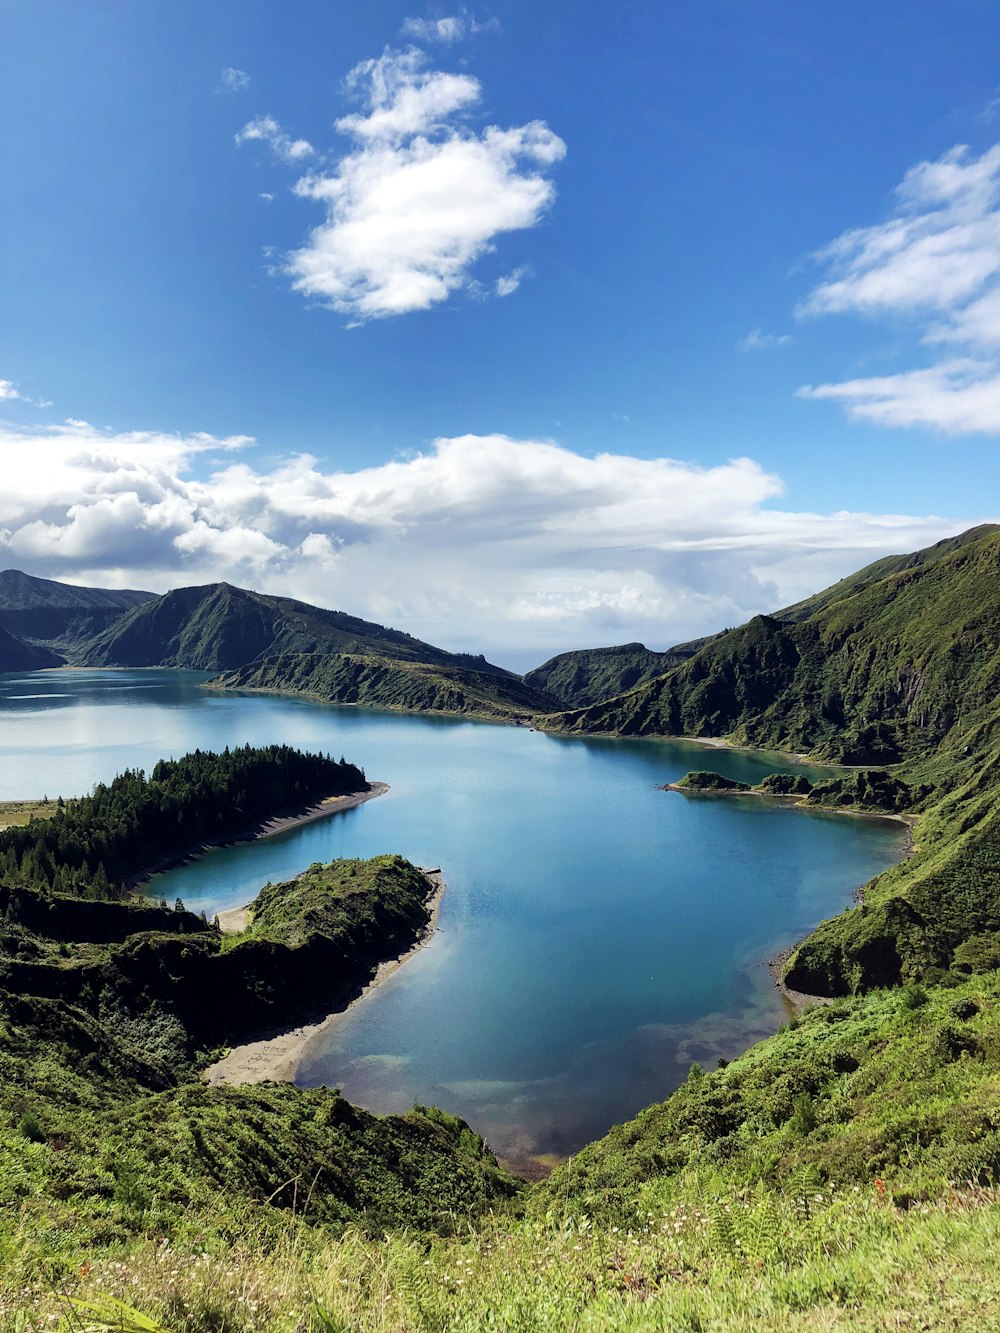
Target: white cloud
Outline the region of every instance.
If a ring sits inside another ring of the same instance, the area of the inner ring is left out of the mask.
[[[523,280],[531,272],[528,265],[520,265],[507,275],[503,275],[496,280],[495,287],[495,294],[502,298],[512,294],[518,290]]]
[[[458,14],[434,19],[409,17],[404,19],[401,29],[402,35],[421,42],[451,44],[473,35],[483,32],[495,33],[500,31],[499,22],[494,18],[479,22],[472,17],[468,10],[463,8]]]
[[[793,341],[791,335],[786,334],[778,335],[766,333],[758,327],[750,331],[738,344],[739,348],[744,351],[764,350],[769,348],[785,346]]]
[[[311,232],[308,243],[288,256],[287,269],[296,291],[320,299],[356,322],[430,308],[460,289],[473,287],[472,266],[492,249],[501,233],[537,226],[553,202],[555,190],[546,173],[565,155],[565,143],[540,120],[506,129],[491,125],[478,132],[469,129],[464,118],[481,99],[481,84],[471,76],[427,69],[424,55],[415,48],[405,52],[390,51],[357,66],[348,78],[349,87],[361,98],[363,110],[337,120],[337,128],[355,141],[333,172],[308,174],[296,183],[296,194],[322,204],[327,218]],[[265,138],[279,132],[275,123],[251,122],[241,136]]]
[[[3,379],[0,379],[0,401],[15,400],[21,398],[21,394],[12,381]]]
[[[271,116],[258,116],[246,124],[234,137],[237,146],[254,141],[266,142],[278,158],[289,164],[298,164],[315,153],[313,146],[306,139],[293,139],[282,130],[278,122]]]
[[[795,600],[885,552],[912,549],[958,530],[955,520],[897,515],[800,513],[776,508],[782,481],[752,460],[740,457],[707,469],[665,458],[643,459],[612,453],[589,459],[551,442],[474,435],[438,440],[426,453],[351,472],[326,469],[305,454],[257,467],[249,461],[250,439],[135,433],[110,434],[78,421],[44,429],[0,428],[5,475],[0,497],[0,561],[55,579],[164,588],[221,579],[304,598],[397,626],[447,647],[482,649],[526,666],[564,648],[641,639],[658,648]]]
[[[817,256],[828,268],[828,277],[815,288],[799,310],[802,316],[847,313],[910,320],[927,346],[948,344],[953,355],[929,367],[883,376],[804,388],[801,396],[840,400],[854,416],[899,426],[930,426],[948,433],[1000,432],[1000,399],[996,388],[1000,370],[1000,143],[976,158],[961,144],[935,161],[922,162],[907,172],[897,191],[897,209],[885,222],[845,232]]]
[[[274,198],[274,194],[270,192],[260,192],[258,197],[263,201],[268,202],[272,202]]]
[[[799,397],[842,401],[854,418],[894,427],[910,427],[931,424],[946,434],[993,433],[1000,429],[1000,368],[994,363],[965,359],[955,359],[938,363],[930,368],[881,377],[869,377],[840,383],[804,387],[798,391]]]
[[[251,81],[250,75],[242,69],[231,67],[227,67],[221,71],[221,81],[225,90],[233,92],[245,91],[250,85]]]

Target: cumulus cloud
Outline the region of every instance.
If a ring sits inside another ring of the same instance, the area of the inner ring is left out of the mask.
[[[926,369],[803,388],[802,396],[840,400],[854,416],[898,426],[930,426],[951,434],[1000,431],[1000,396],[996,393],[1000,371],[1000,144],[976,157],[962,144],[935,161],[924,161],[908,171],[898,188],[896,210],[882,223],[845,232],[818,255],[828,274],[799,309],[803,317],[851,312],[870,317],[891,317],[912,322],[926,346],[948,346],[949,355]]]
[[[562,648],[637,639],[661,647],[795,600],[879,555],[922,545],[958,530],[955,520],[898,515],[800,513],[776,507],[782,481],[748,458],[704,468],[667,458],[645,459],[607,453],[588,459],[552,442],[471,435],[437,441],[423,453],[354,471],[331,471],[306,454],[254,466],[251,439],[135,433],[109,434],[78,421],[42,430],[0,428],[6,482],[0,493],[0,560],[37,574],[74,581],[165,588],[220,579],[296,596],[401,627],[447,647],[483,650],[525,667]]]
[[[233,67],[227,67],[221,71],[221,80],[223,88],[227,91],[234,92],[244,91],[250,86],[251,80],[250,75],[244,70]]]
[[[565,143],[542,121],[505,129],[491,124],[480,131],[470,130],[466,119],[481,99],[481,86],[475,77],[429,69],[423,52],[413,48],[404,52],[388,50],[380,57],[360,63],[350,74],[347,86],[361,102],[361,110],[338,119],[335,127],[354,142],[332,171],[307,174],[296,183],[296,193],[323,206],[326,219],[311,232],[307,243],[288,256],[287,269],[295,289],[360,322],[430,308],[462,288],[475,289],[471,270],[503,233],[535,227],[554,201],[555,189],[547,173],[565,155]],[[253,121],[236,138],[270,138],[280,132],[275,122]]]
[[[13,400],[21,398],[21,394],[12,381],[4,379],[0,379],[0,401]]]
[[[401,27],[401,34],[418,42],[450,44],[482,32],[499,32],[500,28],[499,22],[494,18],[480,22],[475,20],[467,9],[462,9],[458,14],[434,19],[411,17],[405,18]]]
[[[258,116],[247,123],[234,137],[237,146],[256,141],[266,143],[280,160],[294,165],[313,155],[315,151],[312,145],[305,139],[294,139],[283,131],[277,121],[272,116]]]

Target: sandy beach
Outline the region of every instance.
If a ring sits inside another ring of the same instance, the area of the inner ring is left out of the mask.
[[[411,948],[396,958],[381,963],[370,981],[360,992],[315,1022],[281,1030],[270,1037],[235,1047],[227,1055],[204,1071],[203,1077],[210,1084],[242,1085],[270,1081],[293,1082],[304,1050],[313,1038],[328,1030],[354,1005],[362,1000],[428,943],[436,932],[445,885],[440,870],[423,869],[429,888],[427,905],[431,914],[422,935]],[[233,918],[235,913],[247,913],[245,908],[219,915]]]

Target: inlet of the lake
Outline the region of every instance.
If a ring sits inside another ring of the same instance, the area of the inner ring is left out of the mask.
[[[904,831],[891,822],[797,811],[753,798],[687,797],[657,789],[692,768],[710,768],[750,783],[790,762],[775,755],[707,749],[694,743],[561,738],[517,727],[362,710],[276,696],[225,694],[202,688],[203,674],[170,671],[62,671],[0,676],[0,798],[74,796],[119,772],[200,747],[284,742],[345,757],[391,787],[387,796],[266,840],[220,848],[155,878],[148,890],[209,914],[247,902],[264,882],[290,878],[312,862],[393,851],[423,866],[442,866],[447,886],[437,933],[429,945],[311,1043],[299,1068],[299,1083],[337,1085],[349,1099],[377,1112],[403,1111],[416,1101],[438,1104],[468,1119],[506,1157],[521,1164],[567,1154],[679,1085],[694,1060],[709,1068],[775,1029],[786,1015],[763,961],[826,917],[845,909],[855,888],[900,858]]]

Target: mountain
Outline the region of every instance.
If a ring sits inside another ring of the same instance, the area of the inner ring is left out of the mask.
[[[43,644],[60,654],[56,664],[73,655],[80,645],[102,631],[125,612],[154,598],[156,594],[134,590],[113,590],[79,587],[28,575],[18,570],[0,571],[0,627],[19,638]]]
[[[571,708],[585,707],[611,698],[661,675],[684,660],[694,650],[682,647],[662,652],[649,651],[642,643],[634,642],[618,646],[570,651],[558,655],[524,675],[525,683],[554,695],[562,704]]]
[[[833,602],[860,591],[888,576],[910,569],[932,566],[949,555],[1000,531],[1000,525],[983,524],[912,553],[885,557],[844,578],[821,592],[774,613],[775,618],[782,620],[803,620]]]
[[[564,714],[558,723],[567,730],[635,735],[684,735],[724,737],[741,744],[789,750],[848,764],[894,763],[932,753],[956,727],[964,728],[975,710],[992,707],[1000,680],[1000,529],[981,529],[949,544],[892,560],[889,573],[863,571],[811,600],[816,609],[789,608],[803,619],[758,616],[745,625],[715,637],[663,676],[602,704]]]
[[[348,653],[475,670],[482,673],[513,678],[512,674],[473,655],[449,653],[408,635],[343,613],[315,607],[289,598],[265,595],[221,583],[178,589],[134,608],[93,639],[82,656],[81,665],[116,667],[170,666],[192,669],[231,671],[261,657],[285,653]]]
[[[514,676],[495,672],[416,662],[406,662],[370,655],[318,653],[286,653],[260,659],[209,682],[216,687],[298,693],[335,703],[418,711],[446,712],[509,721],[525,721],[559,708],[559,700]]]
[[[64,664],[64,658],[49,649],[33,644],[19,638],[0,627],[0,673],[30,671],[60,666]]]
[[[555,694],[571,709],[585,708],[625,693],[664,674],[719,638],[718,633],[679,644],[663,652],[654,652],[639,643],[602,648],[570,651],[560,654],[526,674],[525,681]],[[780,622],[806,620],[826,607],[895,573],[921,566],[932,565],[954,552],[1000,530],[996,525],[983,525],[914,553],[884,557],[817,594],[773,613],[770,618]]]

